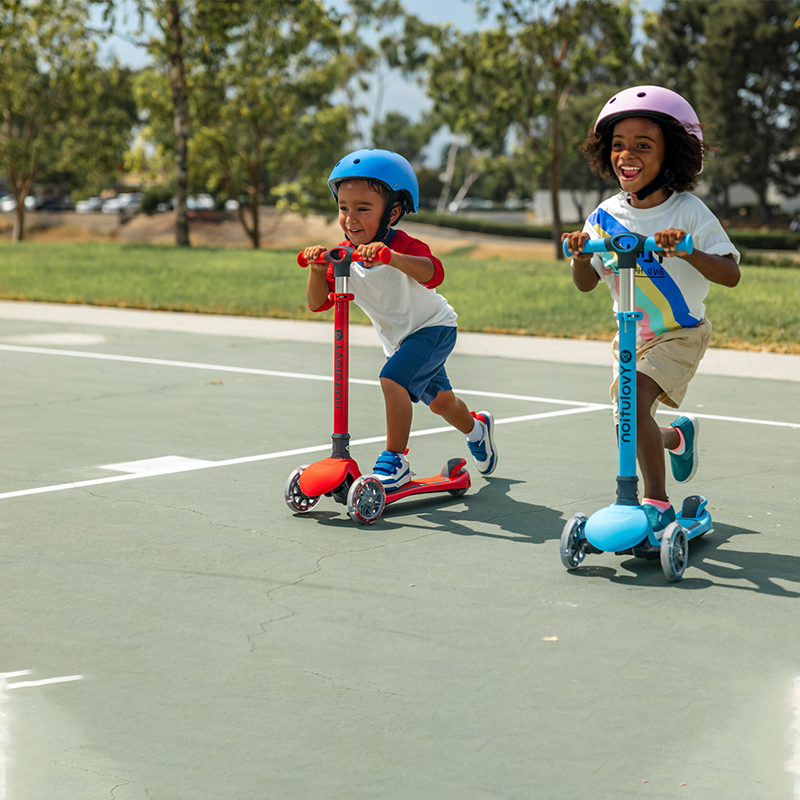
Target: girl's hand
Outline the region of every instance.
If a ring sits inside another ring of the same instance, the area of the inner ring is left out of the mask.
[[[580,261],[587,261],[591,260],[591,254],[584,254],[581,252],[586,242],[590,239],[590,235],[584,231],[576,231],[562,234],[562,242],[567,241],[567,247],[573,258]]]
[[[382,265],[385,263],[377,259],[377,253],[387,246],[381,242],[371,242],[371,243],[358,246],[358,252],[361,257],[365,268],[370,268],[377,265]],[[391,264],[391,260],[387,263]]]
[[[666,229],[666,230],[655,233],[653,237],[655,241],[664,251],[665,257],[685,257],[687,254],[683,251],[677,251],[676,246],[686,235],[686,231],[679,229]]]

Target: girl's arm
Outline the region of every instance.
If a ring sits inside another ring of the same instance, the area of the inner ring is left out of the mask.
[[[686,231],[678,229],[669,229],[655,233],[654,237],[657,244],[663,248],[667,257],[677,256],[685,260],[710,282],[730,287],[737,286],[741,276],[738,264],[732,254],[716,255],[697,250],[689,255],[682,251],[676,251],[675,246],[686,235]]]
[[[562,242],[566,239],[568,250],[574,254],[571,258],[572,277],[573,282],[580,291],[585,292],[593,290],[601,280],[591,264],[592,254],[579,254],[585,243],[590,237],[586,231],[576,231],[571,233],[563,233]]]

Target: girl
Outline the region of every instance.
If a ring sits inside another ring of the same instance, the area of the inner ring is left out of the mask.
[[[605,104],[582,147],[593,171],[619,183],[621,192],[603,202],[587,219],[582,231],[563,234],[571,255],[572,280],[583,293],[593,290],[601,280],[609,286],[617,311],[619,280],[615,254],[581,254],[584,243],[590,238],[603,238],[627,231],[652,236],[664,250],[663,258],[641,257],[635,275],[635,305],[643,315],[637,326],[637,457],[644,484],[643,504],[655,533],[676,519],[666,491],[665,447],[670,453],[672,474],[680,483],[692,479],[698,466],[698,421],[691,413],[680,416],[667,427],[660,428],[653,417],[658,402],[678,408],[709,344],[712,326],[705,316],[705,300],[711,282],[732,287],[740,281],[739,256],[720,223],[701,200],[690,193],[703,166],[704,143],[699,120],[691,105],[677,93],[658,86],[635,86],[619,92]],[[691,256],[674,248],[688,232],[692,234],[695,248]],[[616,359],[611,391],[615,422],[619,422]]]

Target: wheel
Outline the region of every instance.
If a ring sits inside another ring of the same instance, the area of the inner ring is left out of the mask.
[[[668,581],[675,582],[681,580],[688,564],[688,542],[686,533],[679,523],[673,521],[665,529],[662,535],[660,551],[660,559],[663,572]]]
[[[582,549],[582,543],[586,541],[584,531],[587,518],[585,514],[577,513],[567,521],[563,529],[560,541],[560,552],[562,563],[568,570],[574,570],[582,563],[586,556],[586,552]]]
[[[284,495],[285,500],[290,509],[298,513],[305,513],[311,510],[318,504],[320,497],[309,497],[302,492],[299,487],[299,478],[308,465],[304,465],[296,469],[289,475],[285,484]]]
[[[386,494],[382,482],[372,475],[366,475],[358,478],[351,486],[348,495],[347,502],[348,514],[356,522],[362,525],[372,524],[379,518],[385,506],[386,500]]]
[[[464,488],[448,490],[449,494],[455,497],[459,497],[463,495],[468,491],[468,487],[464,487]]]

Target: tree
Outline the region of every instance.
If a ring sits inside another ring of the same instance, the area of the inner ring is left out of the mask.
[[[563,139],[560,132],[562,116],[573,92],[580,94],[597,81],[611,82],[627,71],[631,55],[632,10],[629,3],[606,0],[497,0],[479,0],[478,5],[485,17],[495,8],[498,28],[465,35],[446,35],[431,67],[429,87],[439,113],[448,118],[452,129],[467,133],[476,145],[481,139],[491,148],[503,148],[508,140],[546,167],[554,216],[553,233],[556,257],[563,257],[560,246],[561,228],[559,201]]]
[[[331,202],[325,180],[334,162],[340,158],[350,137],[350,107],[331,102],[331,95],[357,72],[362,47],[353,33],[344,32],[341,18],[318,0],[298,0],[290,3],[241,0],[219,3],[212,0],[198,0],[183,27],[186,62],[186,82],[193,128],[189,149],[190,184],[206,187],[221,195],[239,200],[239,218],[254,248],[261,245],[260,205],[272,198],[281,207],[302,210]],[[137,97],[148,124],[142,136],[156,144],[156,156],[163,159],[170,155],[173,139],[168,128],[170,103],[167,83],[157,70],[147,70],[137,83]]]
[[[88,11],[86,2],[78,0],[32,0],[4,4],[0,14],[0,170],[5,174],[17,205],[12,239],[24,239],[25,199],[36,183],[49,175],[60,174],[74,179],[77,185],[96,184],[117,170],[122,160],[133,123],[128,73],[114,65],[105,71],[98,64],[96,47],[87,34]]]
[[[772,216],[767,193],[771,185],[790,195],[800,191],[800,4],[797,0],[766,0],[756,3],[743,0],[720,0],[701,4],[686,0],[666,0],[662,13],[649,24],[654,46],[645,54],[660,80],[686,96],[695,106],[702,122],[709,123],[703,136],[718,142],[721,152],[707,159],[704,176],[723,199],[732,183],[740,182],[752,188],[758,198],[761,220],[766,223]]]
[[[186,203],[188,178],[188,141],[191,135],[190,126],[189,103],[185,64],[186,58],[184,39],[184,29],[187,14],[192,11],[192,0],[135,0],[135,5],[139,18],[138,43],[146,47],[154,58],[158,69],[162,70],[168,78],[171,96],[172,126],[172,146],[174,158],[176,227],[175,232],[177,246],[190,246],[189,221]],[[116,26],[116,4],[121,0],[95,0],[105,4],[104,19],[112,32]],[[160,38],[146,34],[148,21],[152,21],[159,30]]]

